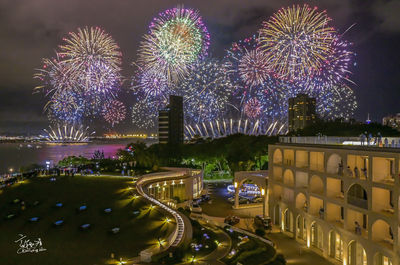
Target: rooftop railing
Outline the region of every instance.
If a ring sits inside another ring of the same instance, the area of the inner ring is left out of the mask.
[[[400,148],[400,137],[374,137],[368,140],[366,137],[346,137],[324,136],[279,136],[279,142],[282,143],[307,144],[312,144],[335,145],[347,145],[354,146],[373,147],[399,148]]]

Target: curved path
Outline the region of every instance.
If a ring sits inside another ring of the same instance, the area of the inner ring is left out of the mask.
[[[161,202],[150,196],[144,191],[143,186],[144,186],[155,181],[159,181],[171,179],[171,178],[184,177],[192,173],[192,169],[170,168],[166,168],[171,171],[163,172],[159,172],[145,175],[139,178],[136,183],[137,192],[142,196],[153,204],[158,206],[169,213],[173,216],[176,222],[176,229],[172,235],[168,238],[167,246],[157,250],[153,249],[143,250],[147,251],[153,255],[162,251],[166,251],[168,248],[177,246],[184,242],[190,241],[192,234],[192,227],[190,222],[187,217],[171,208]]]

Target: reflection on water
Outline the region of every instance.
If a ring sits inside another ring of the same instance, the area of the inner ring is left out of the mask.
[[[106,158],[111,157],[115,157],[117,150],[125,147],[128,143],[138,141],[135,139],[124,139],[124,140],[108,142],[103,141],[99,142],[93,142],[85,144],[59,145],[40,143],[6,143],[0,144],[0,173],[5,173],[10,168],[18,169],[19,167],[35,163],[40,164],[44,164],[46,160],[52,160],[56,163],[65,157],[74,155],[79,156],[80,155],[89,158],[91,158],[96,150],[103,151]]]

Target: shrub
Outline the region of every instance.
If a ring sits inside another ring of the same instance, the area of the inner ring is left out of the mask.
[[[255,230],[255,234],[262,237],[266,234],[264,233],[266,233],[264,229],[260,228],[258,228]]]

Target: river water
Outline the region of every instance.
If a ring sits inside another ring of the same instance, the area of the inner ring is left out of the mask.
[[[91,158],[96,150],[103,151],[106,158],[110,157],[113,158],[118,150],[125,147],[129,143],[136,142],[138,139],[121,139],[123,140],[96,141],[84,144],[57,145],[44,143],[0,143],[0,174],[5,173],[11,169],[17,170],[21,167],[35,163],[44,165],[47,160],[54,164],[61,160],[65,157],[74,155],[79,156],[80,155],[89,158]],[[149,144],[154,141],[145,140],[146,143]]]

